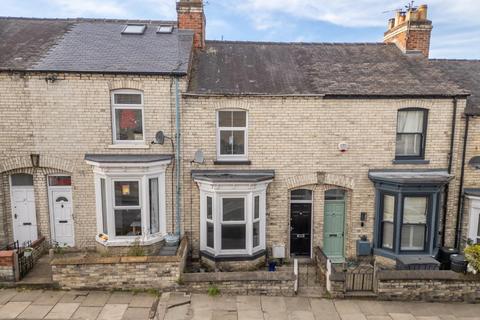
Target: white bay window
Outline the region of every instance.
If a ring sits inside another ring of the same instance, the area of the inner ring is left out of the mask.
[[[158,156],[157,161],[152,161],[152,155],[148,156],[148,161],[142,162],[142,155],[117,156],[124,159],[124,162],[116,162],[112,160],[116,156],[86,155],[86,162],[94,166],[94,171],[96,191],[97,221],[97,241],[105,245],[120,246],[128,245],[138,241],[141,244],[146,245],[161,241],[166,234],[165,171],[171,160],[171,156]]]
[[[273,175],[264,176],[264,180],[247,182],[225,182],[207,178],[208,174],[194,174],[194,178],[200,188],[200,240],[201,251],[214,256],[249,256],[254,255],[265,250],[266,202],[266,191],[268,184],[272,181]]]

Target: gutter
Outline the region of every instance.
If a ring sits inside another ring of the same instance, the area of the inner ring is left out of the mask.
[[[180,117],[180,102],[179,81],[178,77],[175,77],[175,110],[176,132],[176,152],[175,154],[176,172],[176,223],[175,233],[180,239],[181,230],[180,226],[181,220],[181,187],[180,183],[181,177],[181,164],[180,160],[181,156],[181,150],[180,146],[181,142]]]
[[[6,69],[0,68],[0,72],[10,72],[33,73],[55,73],[78,74],[97,74],[120,75],[138,75],[161,76],[185,76],[188,74],[185,72],[180,72],[176,71],[170,72],[153,72],[145,71],[147,72],[135,71],[98,71],[80,70],[76,71],[70,70],[46,70],[24,69],[10,69],[12,68]]]
[[[448,99],[460,97],[467,98],[470,94],[467,93],[455,95],[449,94],[425,95],[405,94],[390,94],[392,95],[384,94],[371,95],[353,94],[349,95],[345,94],[279,94],[257,93],[250,93],[246,92],[242,93],[204,93],[186,92],[181,95],[185,97],[273,97],[277,98],[300,97],[324,98],[325,99],[369,99]]]
[[[453,111],[451,129],[452,134],[451,135],[450,146],[448,166],[448,174],[451,174],[453,161],[453,156],[455,136],[456,125],[457,111],[458,101],[457,97],[454,97],[453,102]],[[446,221],[447,222],[448,199],[449,191],[449,184],[446,184],[444,191],[443,211],[442,216],[442,240],[441,244],[443,248],[445,245]]]
[[[470,116],[465,114],[465,131],[463,143],[462,158],[460,181],[458,197],[457,212],[456,222],[455,237],[455,248],[460,249],[461,241],[462,230],[463,218],[463,211],[464,201],[463,188],[464,182],[465,164],[467,143],[468,139],[469,124]]]

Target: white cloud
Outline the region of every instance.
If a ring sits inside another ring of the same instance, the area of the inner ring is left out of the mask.
[[[56,9],[64,15],[74,17],[102,16],[109,17],[123,17],[128,16],[128,12],[125,7],[120,1],[108,0],[48,0]]]
[[[407,1],[401,0],[386,1],[382,0],[290,0],[246,0],[242,1],[232,0],[225,0],[224,5],[234,6],[238,10],[250,17],[256,26],[263,27],[264,25],[258,22],[262,17],[280,13],[295,17],[332,23],[333,24],[348,27],[376,27],[385,26],[388,19],[394,15],[393,10],[403,8]],[[479,25],[480,6],[478,0],[431,0],[424,2],[428,2],[431,12],[431,16],[436,16],[439,23],[465,23],[467,22]],[[423,1],[417,1],[418,5]]]

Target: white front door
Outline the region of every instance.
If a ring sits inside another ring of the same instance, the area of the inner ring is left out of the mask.
[[[472,199],[470,203],[470,217],[469,222],[468,239],[472,240],[475,243],[480,243],[480,199]]]
[[[38,239],[37,224],[35,205],[35,196],[33,187],[12,187],[12,216],[14,236],[14,240],[19,242],[19,246],[25,246],[26,241],[34,241]]]
[[[50,187],[49,191],[51,218],[53,226],[52,231],[52,239],[57,242],[59,246],[74,246],[74,225],[73,216],[72,195],[72,191],[71,187]]]

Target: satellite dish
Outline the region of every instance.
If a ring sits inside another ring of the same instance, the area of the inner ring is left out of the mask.
[[[155,136],[155,140],[154,143],[157,144],[163,145],[165,140],[165,136],[163,132],[164,131],[158,131]]]
[[[204,154],[202,150],[200,149],[196,151],[194,157],[193,163],[194,161],[194,163],[203,164],[205,160],[204,159]]]

